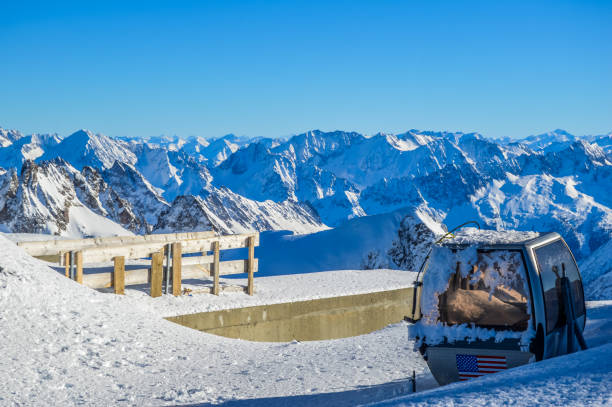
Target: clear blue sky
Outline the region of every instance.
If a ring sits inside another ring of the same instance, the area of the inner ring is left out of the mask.
[[[561,127],[575,134],[599,134],[612,131],[612,1],[467,2],[461,1],[306,1],[130,2],[57,2],[37,3],[0,1],[0,126],[29,132],[57,132],[64,136],[82,127],[113,136],[180,135],[219,136],[228,133],[251,136],[284,136],[312,129],[398,132],[412,128],[442,130],[479,131],[491,137],[520,137]]]

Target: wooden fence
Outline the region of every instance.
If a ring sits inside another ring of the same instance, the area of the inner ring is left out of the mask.
[[[113,287],[116,294],[124,294],[125,285],[142,284],[149,284],[151,297],[159,297],[165,284],[167,293],[171,284],[173,295],[182,295],[182,279],[191,278],[213,277],[212,293],[218,295],[220,291],[219,275],[248,273],[248,283],[245,291],[252,296],[254,292],[254,274],[258,269],[258,261],[254,255],[254,248],[259,245],[259,233],[247,234],[215,236],[213,232],[193,232],[186,233],[147,235],[70,240],[58,240],[38,242],[22,242],[17,244],[31,255],[49,261],[56,261],[65,268],[65,275],[91,288]],[[242,260],[220,261],[220,251],[234,248],[248,248],[248,257]],[[113,271],[108,273],[83,274],[83,267],[113,262]],[[139,260],[150,257],[150,268],[125,271],[126,260]]]

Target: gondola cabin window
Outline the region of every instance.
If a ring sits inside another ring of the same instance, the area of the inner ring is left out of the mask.
[[[561,298],[562,294],[561,289],[560,280],[564,272],[570,281],[574,307],[575,316],[579,317],[585,314],[583,289],[581,279],[575,262],[568,248],[560,239],[544,246],[535,249],[535,253],[538,264],[544,299],[547,329],[547,333],[549,333],[558,327],[565,325],[565,322],[561,307]]]
[[[529,318],[528,309],[528,296],[529,290],[525,279],[526,269],[521,250],[478,250],[477,255],[477,260],[471,264],[462,264],[458,262],[454,264],[455,272],[451,275],[447,289],[439,298],[438,308],[440,321],[448,325],[471,324],[481,327],[500,330],[523,331],[527,330]]]

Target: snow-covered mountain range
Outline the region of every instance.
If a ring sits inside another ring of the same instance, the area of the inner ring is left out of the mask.
[[[212,229],[224,232],[282,229],[305,233],[338,226],[353,218],[388,213],[401,208],[416,208],[438,222],[453,226],[468,220],[476,220],[486,228],[561,231],[579,259],[585,259],[612,239],[612,134],[580,137],[558,130],[522,139],[489,139],[477,133],[439,132],[411,130],[400,134],[378,134],[370,136],[344,131],[324,132],[315,130],[286,139],[247,139],[230,135],[216,139],[165,137],[116,139],[82,129],[65,138],[55,135],[26,135],[14,130],[0,129],[0,231],[30,232],[78,235],[201,229]]]

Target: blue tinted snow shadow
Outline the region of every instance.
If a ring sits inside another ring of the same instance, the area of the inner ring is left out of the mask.
[[[324,271],[360,268],[359,260],[363,256],[353,254],[354,246],[344,245],[335,230],[327,230],[320,232],[303,235],[297,235],[290,231],[268,231],[260,233],[260,245],[255,248],[255,255],[259,260],[259,267],[256,277],[314,273]],[[220,259],[224,261],[246,259],[248,255],[248,248],[230,249],[222,251]],[[223,278],[244,278],[245,274],[235,274]]]
[[[259,259],[259,267],[256,277],[310,273],[322,270],[305,267],[303,259],[304,254],[299,255],[300,247],[301,246],[299,240],[312,235],[294,235],[292,231],[266,231],[260,233],[260,245],[255,248],[255,257]],[[220,255],[220,260],[224,261],[246,259],[248,256],[248,248],[241,248],[239,249],[230,249],[222,251]],[[224,276],[224,278],[245,278],[244,274],[237,274],[235,275]]]
[[[346,391],[281,397],[268,397],[255,399],[229,400],[224,402],[212,404],[208,403],[202,404],[195,404],[192,406],[209,406],[240,407],[252,406],[259,407],[281,407],[290,406],[294,407],[319,406],[317,407],[330,406],[340,407],[347,406],[352,406],[376,402],[399,396],[407,395],[412,393],[412,384],[410,380],[406,379],[370,386],[360,386],[355,389]]]
[[[612,342],[612,303],[606,302],[587,302],[587,320],[584,332],[584,336],[588,346],[590,348]]]
[[[408,214],[414,211],[410,208],[402,208],[392,212],[352,219],[335,228],[308,234],[300,235],[287,231],[269,231],[260,233],[260,246],[256,247],[255,254],[259,261],[259,271],[256,277],[313,273],[317,272],[335,270],[351,270],[363,268],[362,263],[367,254],[373,251],[385,256],[392,243],[397,237],[397,232],[402,220]],[[227,250],[224,259],[229,260],[242,259],[246,258],[246,249],[239,249],[234,252]],[[244,275],[237,275],[236,278],[244,278]]]

